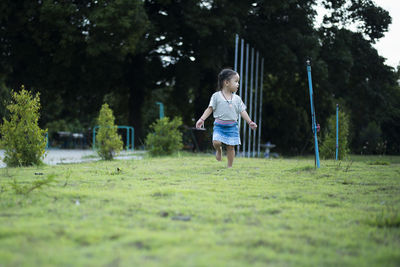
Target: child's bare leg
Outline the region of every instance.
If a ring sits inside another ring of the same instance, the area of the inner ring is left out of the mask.
[[[217,141],[213,140],[213,145],[216,151],[216,157],[217,161],[221,161],[222,157],[222,143],[219,141]]]
[[[227,152],[228,164],[228,168],[231,168],[232,166],[235,155],[235,151],[234,146],[229,146],[229,144],[226,148]]]

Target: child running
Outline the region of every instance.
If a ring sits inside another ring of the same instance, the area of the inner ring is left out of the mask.
[[[238,90],[240,77],[237,72],[230,69],[223,69],[218,76],[218,91],[213,94],[208,107],[200,118],[196,124],[196,128],[201,128],[204,124],[204,122],[212,112],[215,119],[213,131],[213,146],[216,151],[216,159],[221,162],[222,156],[222,144],[226,144],[226,150],[228,161],[228,168],[232,167],[233,162],[235,155],[235,145],[241,145],[238,124],[239,114],[249,124],[250,128],[254,130],[257,128],[257,124],[252,121],[246,111],[246,107],[241,98],[235,94]]]

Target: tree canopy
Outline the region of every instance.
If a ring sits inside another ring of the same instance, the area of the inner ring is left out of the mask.
[[[21,84],[40,92],[43,106],[41,124],[45,126],[58,121],[68,124],[77,123],[82,129],[94,126],[97,112],[105,101],[114,110],[117,124],[134,125],[137,141],[143,139],[158,113],[156,101],[164,102],[167,116],[181,116],[185,125],[192,125],[206,107],[210,97],[216,86],[216,77],[221,68],[234,66],[234,38],[237,33],[259,51],[265,59],[262,140],[272,140],[280,151],[293,154],[304,153],[312,149],[308,93],[305,59],[312,58],[315,102],[319,123],[324,127],[328,117],[335,113],[335,106],[338,102],[350,117],[350,149],[360,154],[368,141],[387,142],[387,153],[400,153],[400,104],[399,71],[384,64],[384,60],[372,45],[386,32],[391,21],[389,13],[369,0],[322,0],[327,13],[321,26],[315,24],[317,0],[244,1],[212,0],[111,0],[58,1],[52,0],[5,0],[0,3],[0,96],[6,100],[11,89],[18,89]],[[4,103],[0,103],[1,116],[5,115]],[[369,134],[374,127],[379,136]],[[350,25],[356,25],[356,30],[350,30]]]

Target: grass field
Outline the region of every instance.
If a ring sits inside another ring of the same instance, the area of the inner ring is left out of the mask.
[[[321,168],[315,171],[313,158],[271,159],[273,160],[237,158],[232,169],[225,169],[226,162],[217,162],[212,155],[195,155],[182,153],[172,157],[133,160],[22,168],[0,168],[0,266],[400,266],[400,157],[354,157],[347,161],[321,161]],[[52,181],[48,186],[40,184]]]

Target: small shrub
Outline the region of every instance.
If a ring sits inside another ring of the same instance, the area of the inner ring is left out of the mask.
[[[336,114],[328,118],[327,125],[321,146],[320,150],[320,154],[322,158],[329,159],[335,158],[336,152]],[[349,119],[347,115],[343,111],[339,111],[339,142],[338,159],[344,159],[347,155],[349,151],[348,145],[349,127]]]
[[[167,116],[163,118],[158,120],[149,127],[153,132],[149,133],[146,138],[146,144],[150,153],[152,156],[169,155],[183,148],[182,137],[182,133],[178,129],[182,124],[181,118],[174,118],[171,122]]]
[[[98,150],[97,149],[98,154],[102,159],[107,160],[112,160],[122,149],[123,143],[120,137],[117,132],[117,126],[114,124],[115,120],[112,110],[109,108],[108,104],[104,103],[102,107],[99,114],[98,121],[99,129],[96,138],[96,142]]]
[[[42,129],[38,126],[40,103],[39,92],[34,98],[22,85],[20,93],[12,92],[12,98],[11,103],[6,107],[9,111],[10,121],[3,118],[4,122],[0,127],[0,133],[2,137],[0,141],[0,145],[5,151],[4,162],[9,166],[23,166],[38,165],[40,164],[45,152],[46,142],[45,135],[47,131]]]

